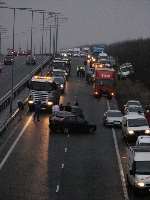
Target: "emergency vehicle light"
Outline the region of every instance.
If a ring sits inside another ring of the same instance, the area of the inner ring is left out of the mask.
[[[48,76],[34,76],[35,79],[45,79],[50,80],[52,78]]]

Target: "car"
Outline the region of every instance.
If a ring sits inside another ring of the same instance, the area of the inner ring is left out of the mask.
[[[150,146],[150,136],[145,135],[141,135],[140,137],[139,135],[136,141],[136,146]]]
[[[130,100],[128,101],[127,102],[123,107],[124,113],[126,111],[127,107],[132,105],[137,106],[143,107],[142,106],[139,100]]]
[[[75,106],[71,106],[71,113],[82,118],[84,118],[84,115],[82,110],[79,106],[73,105]]]
[[[150,135],[150,129],[147,121],[144,115],[139,114],[137,113],[133,113],[135,114],[131,114],[123,116],[122,123],[122,132],[123,136],[126,141],[134,141],[136,140],[138,136],[143,135]]]
[[[60,78],[60,76],[64,78],[66,81],[67,79],[67,75],[65,70],[59,69],[53,69],[52,72],[52,76],[54,77],[59,76]]]
[[[14,63],[14,56],[11,54],[10,56],[9,54],[5,56],[4,59],[4,65],[10,65]]]
[[[114,110],[108,109],[104,114],[103,118],[103,122],[104,126],[120,126],[121,128],[122,118],[123,116],[120,110]]]
[[[125,110],[125,114],[139,113],[140,114],[144,115],[144,111],[142,107],[141,106],[133,105],[129,105]]]
[[[60,89],[61,93],[64,93],[65,89],[66,81],[64,77],[60,76],[54,76],[56,77],[52,77],[54,78],[54,82],[57,84]]]
[[[32,65],[36,64],[36,60],[35,56],[29,55],[27,55],[26,60],[26,64],[28,65]]]
[[[92,124],[91,124],[86,120],[76,115],[71,112],[65,111],[60,111],[56,113],[54,114],[56,115],[52,116],[50,114],[49,121],[49,127],[51,131],[55,133],[59,132],[66,133],[94,133],[96,130],[96,125]]]

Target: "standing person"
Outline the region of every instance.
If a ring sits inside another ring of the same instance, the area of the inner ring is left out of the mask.
[[[39,116],[40,118],[41,105],[41,101],[40,100],[35,104],[34,109],[34,116],[33,116],[35,121],[36,118],[38,122],[39,120],[40,122]]]
[[[77,69],[77,77],[79,77],[80,73],[80,67],[78,65],[76,71]]]
[[[147,109],[145,115],[146,118],[149,126],[150,126],[150,110]]]
[[[19,120],[23,119],[22,118],[22,113],[24,109],[24,105],[22,101],[20,100],[18,100],[17,103],[19,111],[18,114],[19,112]]]
[[[52,106],[52,115],[56,115],[55,114],[60,111],[60,109],[59,105],[55,104]]]
[[[59,107],[60,111],[63,111],[64,109],[64,108],[63,104],[60,104]]]

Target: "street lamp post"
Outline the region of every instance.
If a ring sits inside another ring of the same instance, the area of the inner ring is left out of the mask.
[[[4,6],[0,6],[0,8],[5,8],[14,10],[13,11],[13,38],[12,47],[14,51],[15,47],[15,25],[16,13],[16,9],[21,10],[26,10],[30,8],[19,8]],[[10,115],[12,115],[12,111],[13,99],[13,93],[14,79],[14,75],[13,77],[14,71],[14,60],[11,66],[11,90],[10,105]]]

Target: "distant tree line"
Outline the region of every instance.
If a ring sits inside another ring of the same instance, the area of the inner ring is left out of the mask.
[[[113,56],[116,60],[118,64],[119,65],[126,62],[130,62],[133,64],[135,71],[135,77],[137,80],[141,80],[142,82],[148,84],[146,85],[150,86],[150,39],[136,39],[138,40],[133,40],[116,43],[109,45],[106,47],[106,51],[108,54]]]

